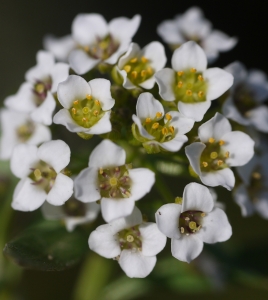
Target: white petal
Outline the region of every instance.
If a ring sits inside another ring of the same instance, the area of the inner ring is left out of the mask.
[[[128,216],[129,215],[133,212],[134,207],[135,203],[132,199],[128,198],[113,199],[111,198],[102,198],[101,201],[101,209],[103,218],[106,222],[110,222],[116,219]]]
[[[137,117],[143,122],[146,118],[150,118],[152,119],[156,118],[156,113],[159,112],[163,115],[158,119],[163,118],[164,114],[164,110],[162,105],[159,101],[155,99],[151,93],[146,92],[141,94],[140,95],[137,102],[136,109],[137,113]]]
[[[175,73],[172,69],[166,68],[164,69],[159,71],[155,74],[155,78],[156,82],[158,85],[159,89],[159,93],[162,98],[167,101],[174,101],[176,98],[173,89],[174,84],[175,86]]]
[[[223,105],[222,109],[223,113],[226,117],[235,121],[240,124],[247,126],[250,124],[250,121],[246,118],[242,116],[234,104],[233,100],[230,96],[229,98],[227,98]]]
[[[171,140],[167,142],[161,143],[154,141],[152,142],[154,143],[158,145],[162,148],[166,150],[166,151],[175,152],[179,151],[183,145],[184,143],[188,141],[188,138],[184,135],[177,135]],[[151,143],[151,142],[148,142],[148,144]]]
[[[101,198],[98,187],[98,174],[96,169],[94,168],[85,168],[85,169],[81,171],[75,179],[74,181],[75,189],[75,198],[76,198],[83,202],[93,202],[98,200]]]
[[[62,205],[72,196],[73,192],[73,180],[67,176],[60,173],[57,176],[53,186],[49,192],[47,196],[47,200],[50,204],[55,205],[57,206]]]
[[[117,257],[120,253],[121,251],[119,243],[117,237],[114,235],[110,224],[105,224],[107,225],[102,225],[100,226],[94,231],[90,234],[88,242],[89,244],[89,248],[97,253],[102,256],[108,258],[112,258]]]
[[[222,139],[225,143],[222,147],[223,152],[228,151],[229,151],[230,155],[228,159],[226,159],[226,163],[230,166],[241,166],[245,164],[253,157],[254,153],[254,141],[246,134],[242,132],[238,131],[234,131],[232,132],[226,133],[222,138]]]
[[[100,61],[100,59],[97,59],[90,56],[85,52],[84,51],[79,49],[76,49],[72,51],[69,56],[69,62],[70,66],[77,74],[81,75],[86,73],[95,67]]]
[[[192,41],[190,41],[185,43],[180,47],[174,51],[171,62],[172,66],[172,68],[176,71],[180,71],[187,70],[191,68],[195,68],[198,72],[202,72],[206,70],[207,66],[207,59],[205,54],[202,48]]]
[[[166,62],[167,58],[166,60],[165,50],[162,44],[156,41],[154,42],[152,42],[145,46],[142,50],[142,55],[148,59],[149,59],[150,63],[150,65],[153,69],[155,73],[156,72],[160,70],[165,66]]]
[[[213,211],[212,211],[203,218],[203,222],[202,227],[198,234],[201,239],[206,243],[211,243],[222,242],[227,240],[231,237],[232,233],[232,228],[224,211],[218,208],[214,208]]]
[[[231,49],[237,44],[238,40],[237,38],[233,37],[232,38],[228,36],[224,33],[218,30],[213,30],[203,42],[203,45],[205,49],[215,49],[216,51],[223,52],[227,51]]]
[[[53,122],[56,124],[60,124],[65,126],[69,131],[74,132],[83,132],[83,131],[85,128],[77,124],[73,119],[70,114],[69,110],[68,110],[64,108],[64,109],[59,110],[54,116],[53,118]]]
[[[27,144],[34,145],[38,145],[44,142],[50,141],[51,139],[51,133],[48,127],[41,124],[35,124],[35,128],[33,133],[31,137],[27,140]]]
[[[130,250],[123,250],[120,256],[119,263],[120,266],[127,276],[131,278],[143,278],[149,275],[153,269],[156,263],[156,256],[152,256],[148,257],[144,256],[139,252],[133,252]]]
[[[213,187],[221,185],[222,186],[229,190],[232,190],[234,186],[235,182],[235,178],[233,173],[231,169],[227,168],[221,170],[212,172],[202,172],[200,176],[201,181],[205,184]]]
[[[139,226],[139,230],[141,234],[142,240],[142,249],[141,253],[146,256],[153,256],[157,254],[162,251],[166,244],[166,236],[161,232],[159,230],[156,224],[154,223],[144,223]]]
[[[64,81],[68,78],[69,74],[69,65],[64,63],[58,63],[54,65],[54,66],[51,70],[52,83],[51,92],[51,93],[55,93],[57,90],[58,84],[63,81]]]
[[[84,128],[83,126],[81,132],[84,132],[88,134],[101,134],[109,132],[112,130],[112,125],[110,121],[110,117],[111,111],[106,111],[100,120],[90,128]]]
[[[139,56],[140,52],[140,48],[138,44],[134,43],[131,43],[128,48],[127,52],[119,59],[118,64],[118,68],[121,70],[129,61],[135,57]]]
[[[27,177],[21,180],[20,180],[15,189],[13,196],[13,200],[11,205],[13,209],[23,211],[31,211],[35,210],[41,206],[44,202],[46,198],[47,195],[45,191],[38,186],[31,184],[34,182],[29,178]]]
[[[250,161],[246,164],[242,166],[236,168],[236,170],[240,177],[246,185],[250,185],[251,177],[252,173],[257,166],[257,165],[261,163],[259,159],[255,154]],[[265,164],[263,164],[263,165],[266,169]]]
[[[240,184],[234,191],[233,195],[234,197],[235,202],[240,206],[242,216],[245,217],[249,216],[253,214],[255,210],[251,200],[248,193],[245,185],[244,184]]]
[[[181,44],[185,42],[185,40],[178,29],[174,21],[175,20],[165,20],[158,25],[157,30],[158,35],[163,39],[163,41],[169,44]]]
[[[136,32],[140,24],[141,19],[141,15],[136,15],[131,19],[130,19],[123,17],[113,19],[109,22],[108,26],[110,34],[114,37],[120,41],[123,40],[127,39],[131,39]]]
[[[190,210],[201,211],[207,213],[211,211],[213,209],[214,203],[213,199],[210,192],[208,188],[200,184],[196,183],[190,183],[186,185],[186,186],[183,193],[182,212],[188,211]]]
[[[54,110],[56,106],[56,104],[55,100],[53,96],[49,91],[43,103],[32,112],[31,115],[32,120],[38,123],[43,123],[43,124],[48,126],[52,124],[52,115]]]
[[[119,48],[109,57],[102,62],[112,65],[115,65],[118,61],[121,56],[126,52],[132,40],[128,39],[120,42]]]
[[[38,163],[39,159],[37,155],[37,147],[33,145],[21,144],[15,147],[13,151],[10,163],[10,167],[13,174],[19,178],[22,178],[29,175],[32,171],[30,170]]]
[[[246,68],[241,62],[237,61],[235,61],[224,68],[224,70],[230,73],[234,76],[234,86],[235,86],[240,83],[246,80],[247,76],[248,76]]]
[[[177,239],[181,237],[181,235],[179,229],[178,230],[179,224],[179,218],[181,211],[181,205],[173,203],[169,203],[162,206],[158,209],[155,215],[157,225],[160,231],[168,237],[171,238],[175,238]]]
[[[201,174],[200,163],[200,158],[203,151],[206,147],[205,144],[198,142],[194,143],[193,143],[188,146],[185,147],[185,152],[187,157],[189,161],[191,166],[196,174],[200,175]]]
[[[122,76],[123,80],[123,84],[122,84],[125,89],[133,89],[137,87],[131,82],[127,76],[127,74],[125,70],[120,70],[118,67],[118,71],[121,76]]]
[[[70,160],[70,150],[69,146],[63,141],[61,140],[53,140],[42,144],[39,148],[37,154],[37,155],[41,161],[42,160],[47,163],[58,173],[61,171],[69,164]]]
[[[143,81],[145,82],[140,83],[139,86],[143,88],[149,90],[147,89],[152,89],[154,86],[155,82],[155,78],[153,77],[149,78],[150,79]]]
[[[214,138],[217,141],[221,140],[224,135],[230,133],[232,129],[230,124],[227,118],[226,118],[222,115],[216,112],[215,116],[205,123],[200,126],[198,130],[198,135],[201,141],[205,143],[207,143],[210,137]]]
[[[208,83],[208,88],[206,96],[207,100],[211,101],[219,97],[231,87],[233,83],[233,75],[219,68],[210,68],[203,72],[203,76],[204,78]]]
[[[268,133],[268,109],[265,105],[261,105],[261,106],[247,112],[247,116],[248,116],[250,120],[252,125],[258,130],[262,132]]]
[[[171,112],[167,112],[171,115],[172,119],[170,122],[170,125],[174,127],[174,128],[178,130],[177,134],[182,135],[190,131],[192,128],[194,124],[194,120],[189,118],[185,117],[178,112],[174,111],[169,111]],[[166,118],[164,121],[165,121],[166,124]]]
[[[103,140],[92,152],[89,159],[89,166],[97,169],[100,168],[105,168],[117,166],[121,166],[125,164],[126,155],[125,150],[109,140]]]
[[[134,122],[138,127],[140,135],[147,139],[152,140],[154,139],[154,137],[148,133],[146,129],[143,126],[140,119],[135,115],[132,115],[132,119]]]
[[[105,110],[110,110],[114,105],[115,104],[115,100],[112,98],[110,88],[111,88],[111,84],[109,80],[103,79],[94,79],[88,82],[89,86],[90,85],[92,92],[92,96],[101,102],[102,110],[107,111]]]
[[[86,80],[79,76],[75,75],[70,75],[67,80],[66,80],[58,85],[58,89],[57,94],[59,101],[64,108],[69,109],[73,106],[73,101],[77,100],[81,100],[85,99],[87,94],[91,94],[91,89],[89,85],[86,81]]]
[[[210,107],[211,103],[210,101],[206,101],[197,103],[187,103],[180,101],[178,103],[178,108],[181,113],[185,116],[192,119],[197,122],[201,121],[203,119],[204,115]]]
[[[183,236],[179,239],[172,239],[171,242],[171,251],[173,256],[179,260],[190,263],[193,259],[194,259],[202,252],[203,246],[203,242],[197,236],[192,234],[192,235],[187,236]]]

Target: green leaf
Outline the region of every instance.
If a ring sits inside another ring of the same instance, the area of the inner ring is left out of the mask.
[[[59,221],[44,221],[36,225],[25,230],[18,236],[6,244],[3,251],[5,255],[9,257],[17,264],[25,268],[34,269],[44,271],[61,271],[69,268],[78,263],[87,251],[88,249],[88,241],[87,243],[88,236],[84,233],[77,230],[71,233],[67,232],[64,226]]]

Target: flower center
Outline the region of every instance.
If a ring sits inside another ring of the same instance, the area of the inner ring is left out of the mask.
[[[101,39],[98,36],[96,42],[88,46],[85,46],[81,48],[90,56],[96,59],[99,59],[104,60],[108,58],[114,53],[116,52],[119,47],[119,43],[110,35],[107,35],[105,38]]]
[[[33,180],[32,184],[38,186],[43,189],[48,193],[50,191],[54,184],[57,174],[53,168],[46,163],[42,161],[40,161],[36,166],[35,168],[31,168],[32,172],[28,177]]]
[[[247,116],[247,112],[252,109],[253,109],[258,106],[257,105],[256,101],[254,98],[254,92],[248,87],[244,84],[240,84],[235,88],[234,97],[234,103],[237,108],[242,115]]]
[[[30,121],[27,121],[26,123],[18,127],[17,126],[16,132],[18,139],[23,143],[27,142],[32,135],[35,129],[34,123]]]
[[[67,216],[74,217],[84,217],[86,214],[86,204],[80,201],[79,201],[73,197],[72,197],[62,206],[64,211],[65,212]]]
[[[123,68],[126,72],[128,77],[131,82],[137,85],[143,82],[149,78],[153,76],[154,71],[150,65],[150,60],[143,56],[141,57],[135,57],[130,60]]]
[[[88,94],[85,99],[81,100],[76,100],[73,102],[73,106],[69,109],[70,114],[74,121],[79,125],[85,128],[89,128],[96,124],[103,116],[105,112],[102,110],[100,101],[95,99],[90,95]]]
[[[224,152],[222,151],[221,146],[225,144],[225,143],[222,139],[218,142],[216,142],[214,138],[210,138],[208,143],[206,143],[206,147],[202,153],[201,155],[200,162],[201,171],[203,172],[207,172],[220,170],[225,168],[229,166],[225,162],[227,158],[229,158],[230,154],[228,151]]]
[[[195,233],[201,229],[203,221],[202,219],[204,218],[206,214],[204,212],[200,211],[186,211],[182,213],[181,212],[179,219],[179,227],[181,234],[183,234],[187,235]]]
[[[33,90],[32,90],[36,97],[35,98],[36,105],[39,106],[41,105],[47,96],[47,92],[50,90],[51,90],[52,85],[52,81],[51,77],[47,77],[49,78],[42,80],[44,81],[39,80],[38,79],[34,85]]]
[[[116,234],[119,240],[120,246],[122,250],[126,249],[127,250],[136,250],[140,251],[142,250],[142,246],[141,235],[139,229],[139,225],[137,225],[130,228],[126,229],[125,229]]]
[[[130,169],[132,165],[123,165],[123,166],[107,168],[105,169],[100,169],[98,175],[98,180],[100,191],[101,196],[107,198],[113,198],[117,199],[122,198],[129,198],[131,195],[131,178],[130,180],[128,169]]]
[[[195,68],[190,68],[192,69],[177,72],[175,81],[176,83],[174,87],[174,92],[176,96],[176,101],[181,101],[187,103],[193,103],[206,101],[207,83],[205,79],[203,78],[202,73],[198,72]]]

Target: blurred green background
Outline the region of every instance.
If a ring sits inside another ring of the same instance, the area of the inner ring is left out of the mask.
[[[168,240],[166,248],[158,257],[158,262],[152,274],[145,279],[130,279],[125,276],[116,262],[102,258],[88,250],[79,264],[67,270],[56,272],[43,272],[22,269],[3,256],[0,257],[0,300],[10,299],[35,300],[73,299],[77,300],[104,299],[109,300],[148,299],[178,299],[182,297],[193,299],[268,299],[268,225],[266,221],[257,216],[242,218],[238,206],[234,204],[230,193],[222,188],[217,188],[220,200],[226,204],[226,212],[233,227],[233,236],[228,242],[215,245],[206,245],[200,257],[190,264],[178,262],[170,253],[170,240]],[[263,1],[253,1],[245,3],[238,1],[181,1],[161,0],[153,3],[146,1],[107,1],[101,0],[95,1],[87,0],[65,1],[1,0],[0,5],[0,79],[0,102],[8,95],[15,93],[24,79],[24,72],[35,64],[35,56],[37,51],[42,48],[42,39],[45,34],[50,33],[61,36],[69,33],[73,18],[80,12],[97,12],[104,15],[107,20],[120,16],[132,17],[135,13],[140,13],[143,19],[139,30],[133,40],[143,46],[154,40],[160,40],[155,31],[156,27],[162,20],[171,18],[178,13],[182,13],[193,5],[198,5],[203,9],[206,17],[213,23],[214,27],[223,31],[230,35],[239,37],[239,43],[231,52],[223,54],[215,64],[221,68],[235,60],[240,60],[249,68],[258,68],[268,73],[268,47],[266,30],[268,26],[266,12]],[[2,163],[0,167],[0,242],[1,249],[10,240],[41,217],[40,212],[26,213],[11,211],[10,202],[16,179],[9,175],[8,164]],[[174,196],[181,195],[186,182],[173,177],[165,176],[164,180],[170,185]],[[153,190],[152,197],[158,197]],[[149,196],[145,201],[151,201]],[[172,54],[167,50],[167,55]]]

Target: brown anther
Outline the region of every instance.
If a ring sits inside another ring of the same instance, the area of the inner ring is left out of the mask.
[[[165,127],[162,128],[162,133],[163,135],[167,135],[168,133],[168,129]]]
[[[130,72],[131,68],[131,66],[130,65],[126,65],[125,64],[124,69],[128,74]]]
[[[198,79],[199,81],[203,81],[204,79],[202,75],[198,75]]]
[[[77,100],[73,101],[74,106],[75,105],[78,105],[79,104],[79,100]]]
[[[169,126],[169,130],[173,135],[174,131],[174,127],[173,126]]]
[[[148,59],[146,57],[142,56],[141,59],[142,63],[144,63],[148,62]]]
[[[159,123],[155,122],[152,126],[152,129],[157,129],[159,127]]]
[[[223,162],[222,160],[218,160],[217,163],[218,166],[220,166],[224,163]]]
[[[208,163],[204,161],[205,162],[202,162],[203,167],[207,167],[208,165]]]
[[[183,82],[181,81],[179,81],[177,85],[178,88],[181,88],[183,86]]]
[[[225,156],[224,154],[225,158],[229,158],[230,154],[230,152],[229,151],[225,152]]]
[[[172,120],[172,116],[168,113],[167,112],[165,116],[168,121]]]
[[[87,120],[87,118],[83,117],[82,120],[84,122],[88,121]]]
[[[188,96],[192,96],[192,91],[190,90],[186,90],[186,95]]]
[[[201,98],[204,96],[204,92],[203,91],[199,91],[198,93],[198,97]]]
[[[92,99],[92,95],[88,94],[87,93],[86,98],[87,100],[91,100]]]
[[[211,139],[210,137],[208,141],[210,142],[208,143],[214,143],[215,141],[215,139],[211,137]]]
[[[156,114],[156,118],[161,118],[162,116],[162,112],[157,112]]]
[[[145,123],[148,123],[146,124],[151,123],[151,118],[146,118]]]
[[[180,78],[184,73],[183,71],[178,71],[177,74]]]
[[[225,141],[221,140],[220,139],[219,144],[221,146],[225,144]]]
[[[136,79],[138,75],[137,71],[133,71],[132,70],[131,75],[134,79]]]
[[[137,61],[137,57],[136,57],[132,59],[131,58],[130,63],[136,63]]]
[[[77,112],[78,111],[74,108],[72,108],[72,113],[75,115]]]
[[[192,73],[196,73],[197,70],[195,68],[191,68],[190,71]]]

